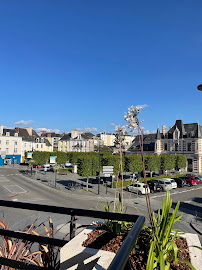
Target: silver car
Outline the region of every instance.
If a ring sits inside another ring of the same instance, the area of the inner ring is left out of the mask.
[[[177,184],[175,180],[171,178],[163,178],[166,180],[170,181],[172,185],[173,190],[174,189],[177,188]]]
[[[167,189],[171,190],[172,189],[172,185],[170,181],[168,180],[160,179],[156,179],[159,183],[160,187],[161,185],[162,190],[166,191]]]

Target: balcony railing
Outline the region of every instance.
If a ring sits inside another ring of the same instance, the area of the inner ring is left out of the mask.
[[[43,212],[62,214],[71,216],[70,225],[70,240],[75,236],[76,228],[76,216],[81,216],[98,218],[106,220],[112,220],[125,221],[134,223],[134,225],[127,237],[124,243],[115,257],[108,269],[113,270],[123,270],[128,261],[129,255],[135,244],[138,236],[143,226],[145,221],[145,217],[143,216],[125,214],[106,212],[92,210],[88,210],[72,208],[44,205],[26,203],[9,201],[0,200],[0,206],[6,207],[23,209],[32,210]],[[63,247],[69,241],[59,239],[51,238],[18,232],[2,229],[0,229],[0,235],[20,239],[26,240],[42,244],[49,244],[53,246]],[[0,264],[8,266],[17,269],[25,269],[32,270],[47,269],[43,267],[28,264],[24,262],[16,261],[11,259],[0,257]]]

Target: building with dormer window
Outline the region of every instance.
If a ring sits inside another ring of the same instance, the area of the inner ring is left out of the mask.
[[[164,125],[161,133],[159,127],[156,133],[154,134],[143,135],[144,149],[144,154],[155,154],[159,155],[163,153],[176,154],[181,154],[186,155],[187,159],[187,172],[202,173],[202,126],[199,125],[199,123],[195,123],[183,124],[182,120],[176,120],[175,124],[167,131]],[[138,136],[127,151],[127,153],[133,153],[140,154],[140,149]]]

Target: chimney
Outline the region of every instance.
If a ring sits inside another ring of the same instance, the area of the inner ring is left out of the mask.
[[[0,136],[4,135],[3,134],[3,125],[0,125]]]
[[[167,128],[164,124],[162,127],[162,131],[163,135],[165,135],[167,130]]]
[[[32,136],[32,127],[26,127],[25,129],[27,130],[29,135]]]
[[[51,133],[48,133],[47,136],[48,137],[50,138],[51,137]]]
[[[18,134],[19,132],[19,127],[15,127],[15,129],[17,132]]]
[[[45,129],[44,131],[43,129],[42,134],[45,135],[46,133]]]

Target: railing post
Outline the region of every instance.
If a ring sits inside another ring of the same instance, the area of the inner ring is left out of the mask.
[[[74,215],[71,215],[70,230],[70,240],[74,238],[75,236],[76,229],[76,225],[75,220],[76,220]]]

